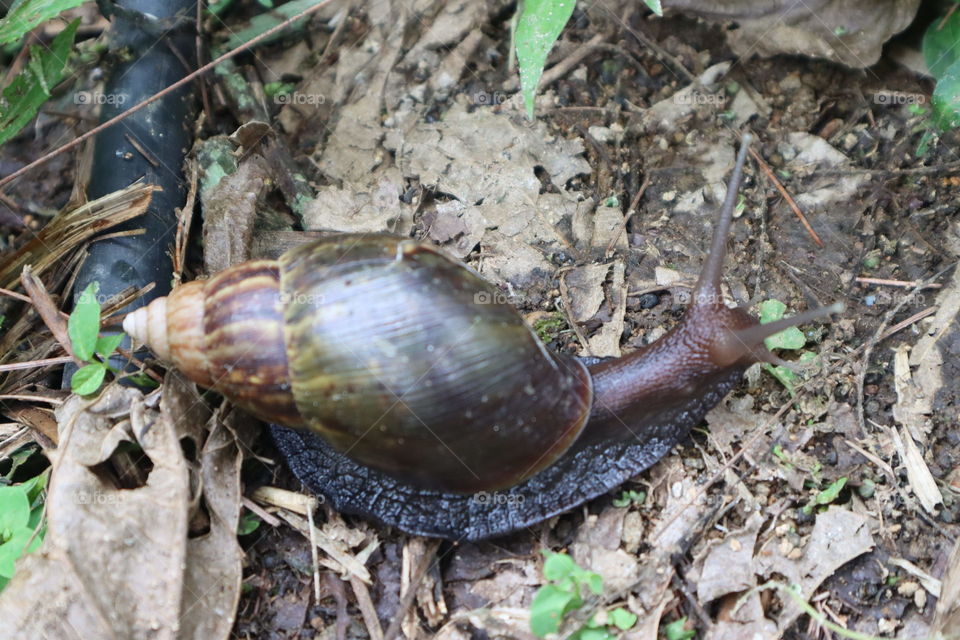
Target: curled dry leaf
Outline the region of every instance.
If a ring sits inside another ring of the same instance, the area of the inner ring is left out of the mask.
[[[141,392],[111,384],[94,402],[73,396],[56,411],[60,427],[60,447],[51,454],[53,468],[47,500],[48,531],[40,552],[23,557],[11,582],[0,596],[0,614],[7,638],[62,637],[185,638],[226,638],[231,628],[239,592],[241,554],[235,536],[238,516],[240,456],[233,436],[227,437],[222,426],[204,439],[208,413],[193,390],[174,376],[168,376],[159,410],[147,405]],[[121,489],[114,479],[110,460],[124,439],[143,451],[132,459],[148,474],[142,486]],[[210,517],[208,529],[190,538],[191,510],[203,502]],[[186,458],[180,441],[187,436],[203,443],[197,464]],[[191,472],[201,475],[204,499],[191,495]]]
[[[670,0],[669,9],[694,13],[708,19],[737,22],[737,28],[728,32],[728,40],[735,53],[739,56],[789,54],[800,54],[828,59],[855,68],[865,68],[878,62],[884,42],[911,24],[921,0],[808,0],[802,3],[791,0],[713,0]]]
[[[775,536],[770,537],[761,547],[754,557],[754,569],[757,574],[769,577],[778,574],[785,577],[789,583],[800,586],[800,597],[809,600],[822,582],[844,564],[873,548],[874,542],[870,531],[869,522],[866,518],[845,509],[831,506],[828,510],[818,515],[812,532],[798,559],[792,559],[784,555]],[[786,600],[777,621],[781,633],[793,623],[802,612],[798,605],[791,600]]]

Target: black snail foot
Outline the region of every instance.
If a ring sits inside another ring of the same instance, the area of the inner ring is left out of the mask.
[[[665,426],[645,425],[639,437],[619,442],[597,442],[566,453],[562,460],[518,485],[501,491],[466,495],[422,490],[402,483],[380,472],[360,465],[334,450],[320,438],[310,433],[272,425],[270,431],[273,441],[294,474],[310,491],[324,496],[336,511],[375,520],[412,534],[454,540],[472,541],[499,536],[533,525],[607,492],[649,467],[668,453],[739,380],[741,371],[731,371],[731,375],[668,419]]]

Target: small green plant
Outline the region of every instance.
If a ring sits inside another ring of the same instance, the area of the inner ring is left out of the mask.
[[[663,627],[663,633],[667,640],[690,640],[696,636],[696,632],[690,629],[686,629],[687,621],[687,617],[682,617],[670,623]]]
[[[826,487],[815,494],[808,504],[801,509],[805,514],[810,515],[817,507],[829,505],[835,501],[847,482],[847,477],[841,477]]]
[[[547,343],[556,338],[560,331],[566,326],[566,322],[562,314],[557,313],[539,319],[533,322],[533,330],[542,342]]]
[[[118,371],[109,365],[109,358],[116,350],[126,335],[122,333],[101,336],[99,331],[101,310],[97,297],[99,283],[91,282],[80,296],[75,307],[68,320],[68,333],[74,353],[81,360],[88,363],[75,372],[71,379],[71,387],[74,392],[81,395],[88,395],[96,392],[100,387],[108,370],[118,375]]]
[[[256,531],[262,522],[259,516],[249,510],[245,510],[239,520],[238,525],[238,535],[241,536],[247,535]]]
[[[575,0],[524,0],[522,10],[517,20],[514,38],[521,85],[521,91],[528,117],[533,120],[535,95],[549,53],[572,14],[575,6]],[[661,0],[644,0],[645,4],[658,16],[662,16]]]
[[[29,60],[22,71],[4,88],[0,97],[0,145],[14,137],[35,115],[50,96],[54,87],[62,80],[72,48],[76,31],[80,23],[78,18],[72,22],[56,36],[49,47],[31,46],[29,52]],[[20,37],[21,33],[11,26],[11,17],[7,16],[0,24],[0,43],[6,37]],[[23,3],[18,3],[12,11],[17,8]],[[5,37],[4,32],[11,34]]]
[[[806,338],[797,326],[789,328],[765,339],[765,346],[771,350],[775,349],[798,350],[803,348],[806,343]],[[795,388],[798,379],[796,373],[785,367],[766,363],[762,366],[787,389],[791,396],[795,394]],[[760,323],[763,324],[775,321],[783,318],[786,310],[786,305],[778,300],[772,299],[760,303],[759,308]],[[813,352],[804,351],[799,354],[799,363],[809,362],[817,356]]]
[[[923,39],[922,48],[925,61],[930,72],[937,81],[932,97],[931,103],[933,114],[933,122],[943,131],[960,125],[960,46],[960,12],[952,10],[942,19],[936,20],[928,27]]]
[[[584,588],[596,596],[603,593],[602,577],[598,574],[582,569],[567,555],[545,550],[544,576],[549,582],[537,591],[532,602],[530,622],[532,632],[541,638],[551,633],[557,633],[565,615],[584,607],[583,592]],[[621,607],[606,611],[598,611],[582,627],[569,637],[575,640],[614,640],[618,631],[628,630],[636,624],[637,616]]]
[[[623,490],[619,498],[615,498],[612,502],[613,506],[619,508],[628,507],[635,504],[640,505],[644,503],[646,498],[646,494],[644,491],[628,490]]]
[[[41,544],[45,530],[40,526],[43,513],[43,504],[42,493],[46,486],[48,474],[46,472],[21,484],[13,486],[0,486],[0,591],[4,588],[14,574],[16,561],[25,554],[33,551]]]
[[[0,21],[0,45],[6,45],[18,42],[22,37],[43,22],[55,17],[64,11],[81,5],[85,0],[16,0],[7,11],[5,16]]]

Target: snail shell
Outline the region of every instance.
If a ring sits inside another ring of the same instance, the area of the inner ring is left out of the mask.
[[[477,273],[440,253],[410,240],[382,235],[342,235],[298,246],[275,261],[253,261],[232,267],[203,282],[190,283],[148,306],[146,312],[129,316],[124,328],[198,383],[218,391],[264,420],[308,429],[322,436],[332,447],[363,464],[418,487],[466,493],[515,485],[552,463],[582,432],[592,405],[592,385],[586,367],[575,358],[547,350],[511,305],[506,304]]]

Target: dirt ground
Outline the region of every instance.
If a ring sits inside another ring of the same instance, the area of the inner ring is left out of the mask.
[[[707,249],[712,221],[743,130],[755,134],[753,148],[806,215],[820,247],[760,165],[751,159],[730,241],[724,278],[731,300],[753,304],[776,298],[792,313],[842,300],[846,310],[831,322],[804,325],[805,348],[817,356],[789,388],[759,365],[674,453],[622,488],[646,492],[645,500],[621,506],[621,489],[527,531],[487,542],[434,545],[348,517],[346,525],[380,541],[369,559],[366,591],[325,571],[315,600],[309,543],[289,527],[263,525],[241,539],[246,554],[236,638],[375,638],[402,613],[407,638],[531,638],[525,615],[542,578],[542,549],[567,550],[580,565],[604,576],[604,594],[587,602],[591,611],[623,605],[641,618],[624,638],[653,638],[659,625],[685,617],[698,638],[840,638],[809,614],[866,634],[917,639],[931,634],[939,585],[960,532],[960,331],[955,320],[960,291],[955,265],[960,255],[960,137],[931,129],[925,110],[934,84],[887,55],[875,66],[856,70],[802,56],[741,60],[726,45],[724,26],[683,16],[653,17],[639,5],[616,15],[598,6],[577,10],[549,61],[570,66],[540,89],[535,123],[524,118],[509,57],[509,6],[453,3],[444,10],[419,12],[394,29],[383,16],[356,6],[336,24],[270,44],[239,60],[247,83],[291,82],[306,100],[266,101],[270,122],[318,197],[299,212],[274,193],[261,193],[258,227],[266,236],[290,218],[318,231],[396,231],[437,243],[498,285],[553,349],[581,355],[616,355],[651,342],[678,321]],[[55,210],[70,191],[63,169],[52,166],[30,186],[22,182],[10,195]],[[269,469],[251,463],[242,477],[248,488],[271,483],[297,491],[300,485],[278,459]],[[229,134],[248,115],[218,98],[206,134]],[[411,574],[421,561],[430,564],[413,605],[401,600]],[[769,580],[797,585],[809,611],[780,590],[751,590]],[[816,499],[843,477],[844,488],[821,504]],[[268,460],[277,457],[264,437],[255,449]],[[780,357],[797,360],[800,350],[783,350]]]

